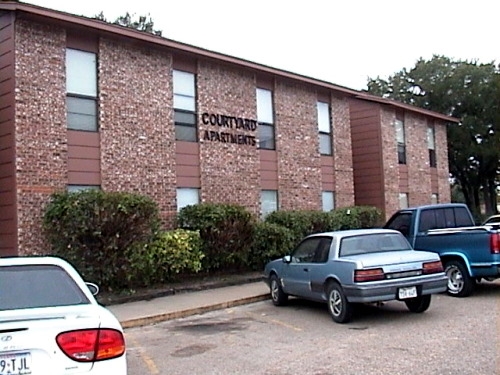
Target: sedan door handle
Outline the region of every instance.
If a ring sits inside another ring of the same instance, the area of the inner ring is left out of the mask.
[[[303,271],[305,272],[309,272],[309,269],[308,268],[304,268]]]

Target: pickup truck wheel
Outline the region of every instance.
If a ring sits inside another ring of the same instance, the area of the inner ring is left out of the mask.
[[[431,295],[424,295],[406,300],[405,301],[406,307],[407,305],[408,310],[414,313],[421,313],[425,311],[429,308],[431,301]]]
[[[333,320],[338,323],[345,323],[349,322],[352,316],[352,305],[347,299],[345,295],[341,286],[336,282],[330,282],[327,286],[326,290],[327,292],[327,303],[329,312]]]
[[[447,292],[450,296],[459,297],[465,297],[470,295],[473,291],[475,284],[474,280],[468,275],[468,271],[462,262],[454,260],[446,263],[445,266],[445,272],[448,278],[448,285]]]
[[[283,290],[277,276],[273,274],[270,278],[269,282],[270,288],[271,297],[272,301],[275,306],[281,306],[286,305],[288,300],[288,296]]]

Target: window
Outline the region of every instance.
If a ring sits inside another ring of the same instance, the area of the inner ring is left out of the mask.
[[[195,142],[198,140],[197,133],[196,108],[196,92],[195,75],[191,73],[174,70],[173,73],[174,109],[174,115],[176,140]]]
[[[257,114],[259,137],[259,148],[264,149],[275,149],[275,139],[274,118],[273,107],[272,92],[269,90],[257,88],[256,92],[257,96]]]
[[[299,263],[311,263],[315,259],[315,255],[319,245],[322,240],[322,237],[314,237],[303,240],[294,251],[292,257],[292,262]]]
[[[95,53],[88,52],[72,49],[66,49],[66,93],[67,125],[68,129],[88,131],[97,131],[98,127],[97,114],[97,58]]]
[[[331,128],[330,113],[330,109],[328,104],[323,102],[317,102],[317,108],[318,124],[320,147],[320,155],[332,155],[332,145]]]
[[[435,131],[434,126],[428,126],[427,131],[427,140],[429,152],[429,161],[430,167],[436,168],[437,164],[436,158],[435,143]]]
[[[89,190],[100,190],[100,186],[96,185],[67,185],[67,191],[70,192],[79,192]]]
[[[439,203],[439,199],[438,194],[434,193],[432,194],[431,195],[431,204],[435,204]]]
[[[397,142],[398,158],[398,163],[401,164],[406,164],[406,156],[405,135],[404,124],[402,120],[397,119],[395,122],[395,126]]]
[[[322,194],[322,209],[325,213],[326,212],[332,211],[335,207],[334,198],[335,200],[334,193],[335,192],[327,191],[323,191]]]
[[[270,213],[278,210],[278,194],[276,190],[262,190],[261,193],[261,217],[263,218],[269,214]]]
[[[195,205],[199,203],[199,189],[195,188],[178,188],[177,191],[177,210],[178,212],[183,208],[190,205]]]
[[[408,193],[399,193],[399,201],[400,209],[408,208],[409,206],[408,197]]]

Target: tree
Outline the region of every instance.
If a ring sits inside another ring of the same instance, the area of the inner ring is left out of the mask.
[[[135,19],[134,20],[135,14],[131,15],[128,11],[124,15],[119,17],[112,23],[118,25],[135,29],[141,31],[153,34],[158,36],[162,36],[162,31],[154,29],[154,22],[149,14],[146,16],[142,15]],[[98,15],[94,16],[95,19],[103,21],[108,22],[102,11]]]
[[[499,184],[500,160],[500,72],[495,63],[481,64],[476,61],[454,61],[446,57],[436,55],[430,60],[419,59],[411,70],[404,69],[385,80],[378,77],[368,81],[368,92],[377,95],[398,100],[403,102],[461,119],[460,124],[448,126],[448,141],[450,174],[460,186],[466,202],[473,211],[480,212],[480,196],[484,197],[486,214],[497,213],[497,193]]]

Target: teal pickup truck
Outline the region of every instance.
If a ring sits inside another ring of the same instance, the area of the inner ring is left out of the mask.
[[[383,227],[400,231],[408,240],[414,249],[430,251],[438,253],[444,266],[448,281],[448,294],[452,296],[461,297],[469,296],[474,290],[475,284],[483,279],[491,281],[500,277],[500,238],[499,227],[494,225],[476,226],[468,207],[464,204],[439,204],[422,206],[398,210]]]

